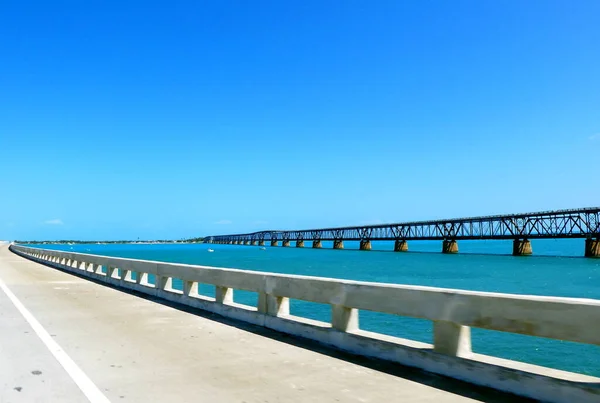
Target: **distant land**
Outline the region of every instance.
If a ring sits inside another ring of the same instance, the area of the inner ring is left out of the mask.
[[[204,238],[199,236],[198,238],[194,238],[179,240],[115,240],[110,241],[108,240],[93,240],[89,241],[75,240],[57,240],[53,241],[43,240],[15,240],[14,242],[18,244],[151,244],[174,243],[202,243]]]

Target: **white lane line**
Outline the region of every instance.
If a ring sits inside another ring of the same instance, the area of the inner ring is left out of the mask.
[[[54,340],[50,335],[30,312],[25,307],[0,278],[0,287],[30,325],[38,336],[54,356],[88,399],[91,403],[110,403],[109,400],[87,376],[67,354]]]

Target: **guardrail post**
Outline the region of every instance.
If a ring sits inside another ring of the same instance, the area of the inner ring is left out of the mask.
[[[229,304],[233,302],[233,289],[228,287],[216,286],[215,289],[215,299],[217,303],[225,304]]]
[[[107,278],[113,278],[113,276],[116,270],[116,268],[112,266],[107,266],[107,272],[106,274]]]
[[[350,308],[342,305],[332,304],[331,307],[332,311],[331,318],[331,323],[333,328],[337,330],[345,332],[349,332],[354,331],[359,329],[359,314],[358,309]]]
[[[471,346],[471,336],[470,327],[457,324],[452,322],[442,321],[434,321],[434,351],[440,353],[448,355],[460,357],[469,355],[472,351]]]
[[[198,283],[193,281],[183,280],[183,294],[186,296],[190,296],[197,295],[198,293]]]
[[[164,277],[157,274],[156,276],[155,274],[155,288],[159,290],[165,290],[168,284],[169,277]]]
[[[265,293],[259,293],[258,304],[257,308],[258,312],[266,314],[273,316],[284,316],[289,315],[289,298],[285,297],[281,297]]]

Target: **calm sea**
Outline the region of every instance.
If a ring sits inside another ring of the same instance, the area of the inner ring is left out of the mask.
[[[358,243],[345,242],[345,250],[333,250],[331,243],[323,242],[323,249],[268,247],[264,250],[254,246],[212,245],[199,244],[39,245],[40,247],[103,255],[274,272],[379,282],[522,294],[573,297],[600,299],[600,259],[583,258],[584,240],[533,240],[533,257],[512,257],[512,241],[459,241],[460,254],[454,255],[440,254],[441,242],[420,241],[409,242],[410,253],[394,253],[392,242],[373,242],[373,252],[358,251]],[[577,372],[600,376],[600,347],[478,329],[472,329],[472,341],[475,352]],[[360,311],[360,324],[362,329],[432,343],[431,321]],[[324,321],[330,320],[330,308],[326,305],[293,300],[291,304],[291,314]],[[255,306],[257,297],[255,293],[235,291],[234,301]],[[214,297],[214,287],[202,285],[199,292]],[[213,254],[208,252],[209,247],[215,250]]]

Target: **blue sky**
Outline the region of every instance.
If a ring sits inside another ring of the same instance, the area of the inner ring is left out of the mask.
[[[600,1],[217,1],[137,1],[56,1],[4,1],[0,10],[0,239],[134,239],[175,238],[269,229],[300,228],[492,214],[600,205],[600,178],[597,171],[600,150]]]

